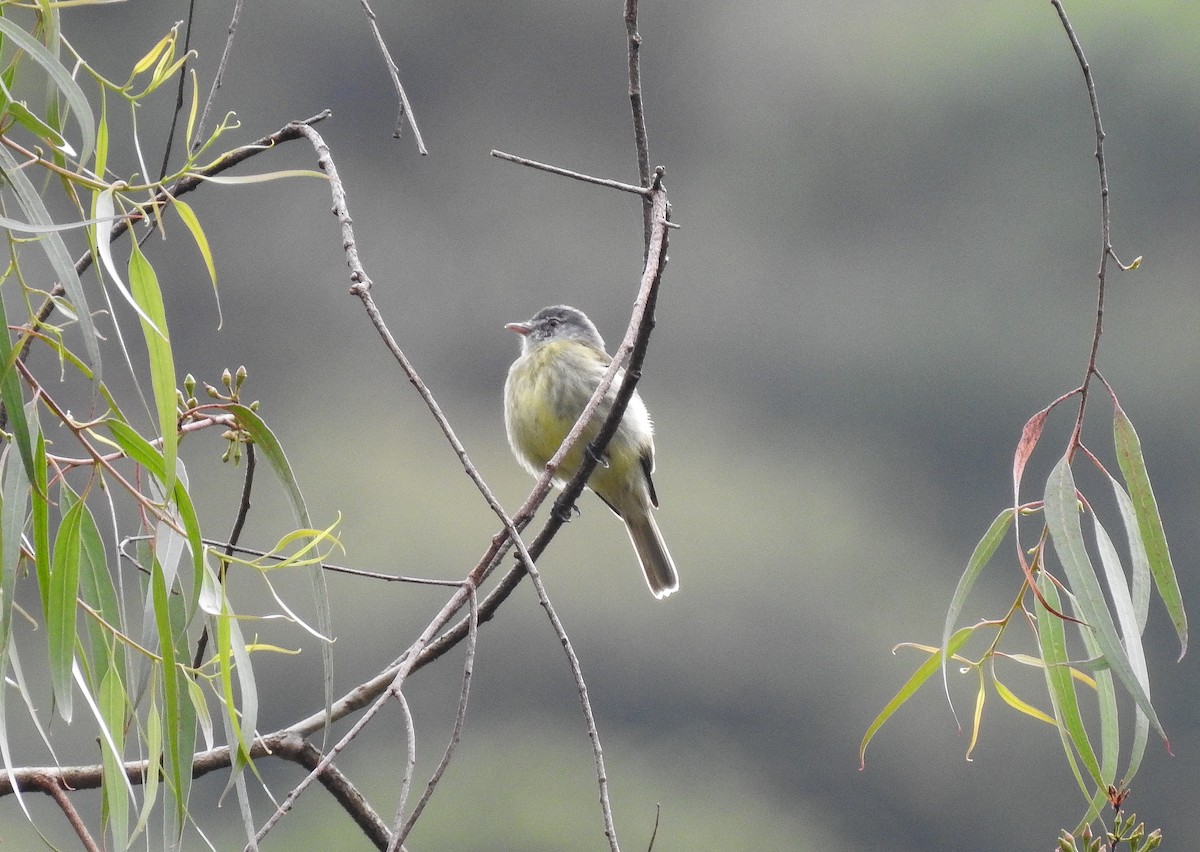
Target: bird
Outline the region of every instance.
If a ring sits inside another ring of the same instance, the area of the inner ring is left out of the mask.
[[[566,305],[554,305],[539,310],[530,320],[505,324],[506,329],[521,335],[522,351],[509,368],[504,389],[505,424],[509,445],[520,464],[537,478],[580,416],[611,363],[599,331],[583,311]],[[679,589],[678,573],[652,513],[659,503],[651,476],[654,470],[653,425],[645,405],[635,389],[617,429],[588,480],[587,486],[623,521],[652,594],[661,600]],[[585,447],[594,439],[611,409],[625,374],[620,370],[585,431],[554,473],[554,485],[561,489],[579,468]]]

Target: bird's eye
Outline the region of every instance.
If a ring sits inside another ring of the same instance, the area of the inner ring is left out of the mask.
[[[556,317],[551,317],[547,319],[547,326],[550,328],[556,328],[560,324],[561,320]]]

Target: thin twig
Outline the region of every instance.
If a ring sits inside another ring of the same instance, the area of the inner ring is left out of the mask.
[[[194,147],[200,145],[204,137],[203,131],[215,99],[217,91],[223,84],[223,77],[230,58],[233,43],[243,6],[244,0],[236,0],[234,8],[227,32],[227,37],[214,79],[194,131],[196,141]]]
[[[493,157],[565,177],[639,195],[645,197],[649,197],[650,191],[649,187],[638,186],[610,179],[597,177],[540,162],[493,149],[490,153]]]
[[[425,790],[405,824],[397,834],[396,845],[402,844],[420,816],[445,772],[460,741],[464,725],[477,642],[478,620],[478,597],[472,587],[469,602],[469,629],[460,699],[450,740],[443,756],[428,782]]]
[[[648,138],[643,103],[640,64],[640,54],[641,38],[638,28],[638,0],[625,0],[624,13],[627,35],[628,53],[629,97],[630,98],[640,183],[647,188],[651,185],[651,173]],[[643,204],[644,248],[648,253],[653,225],[649,198]]]
[[[1083,74],[1089,98],[1096,139],[1095,155],[1098,167],[1101,202],[1101,254],[1097,277],[1096,319],[1090,349],[1086,373],[1081,387],[1078,413],[1068,448],[1068,456],[1072,458],[1080,441],[1090,381],[1097,368],[1096,363],[1103,323],[1107,262],[1112,253],[1109,189],[1104,153],[1104,134],[1095,82],[1080,42],[1067,16],[1061,0],[1051,0],[1069,39]]]
[[[229,538],[225,546],[225,557],[232,557],[243,530],[250,508],[256,462],[256,455],[253,443],[247,443],[246,467],[239,506]],[[206,623],[198,640],[192,667],[199,673],[209,639],[208,627]],[[221,561],[218,574],[219,582],[223,587],[229,563],[227,559]]]
[[[406,117],[413,131],[419,153],[424,157],[428,153],[426,149],[410,103],[399,77],[399,70],[392,58],[377,23],[377,17],[366,0],[359,0],[364,9],[377,44],[383,56],[398,99],[398,112],[396,125],[392,135],[396,138],[401,138],[403,124]]]
[[[393,688],[392,693],[396,698],[401,708],[405,730],[406,748],[406,756],[405,767],[393,822],[393,835],[386,852],[396,852],[400,844],[398,829],[401,823],[416,769],[416,736],[415,725],[410,708],[402,690]]]
[[[336,766],[329,765],[321,774],[320,780],[322,785],[354,820],[373,843],[380,849],[389,842],[390,833],[386,825],[358,790]],[[322,754],[316,746],[302,736],[291,736],[283,739],[277,746],[274,753],[285,759],[290,760],[310,770],[319,764]]]
[[[195,0],[189,0],[185,29],[184,46],[184,57],[178,71],[179,79],[176,95],[176,101],[169,128],[159,175],[159,181],[163,180],[167,172],[169,162],[179,118],[184,104],[184,95],[186,84],[192,30],[195,8]]]

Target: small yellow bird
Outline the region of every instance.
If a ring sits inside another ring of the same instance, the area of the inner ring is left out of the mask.
[[[510,367],[505,385],[505,422],[509,443],[519,462],[535,477],[540,476],[583,410],[611,362],[599,332],[586,315],[573,307],[562,305],[543,308],[528,321],[509,323],[504,327],[522,336],[522,353]],[[652,594],[661,599],[678,590],[677,571],[650,510],[659,504],[651,478],[654,467],[653,426],[644,403],[635,390],[603,458],[591,474],[587,484],[625,524]],[[578,469],[585,446],[596,436],[611,407],[625,373],[620,371],[584,433],[557,470],[554,484],[561,488]]]

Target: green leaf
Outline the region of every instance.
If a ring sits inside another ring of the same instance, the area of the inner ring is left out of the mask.
[[[250,436],[255,446],[263,452],[284,488],[294,513],[298,526],[308,530],[313,528],[305,502],[292,469],[277,438],[258,414],[246,406],[232,402],[227,408],[236,418],[239,424]],[[324,572],[320,564],[313,564],[308,568],[319,632],[326,637],[334,635]],[[325,707],[328,715],[332,704],[333,692],[332,674],[333,666],[332,642],[321,642],[323,662]]]
[[[1103,788],[1115,783],[1119,757],[1119,732],[1117,699],[1111,670],[1097,672],[1096,677],[1097,691],[1097,702],[1101,724],[1101,775],[1104,781]],[[1088,655],[1097,655],[1099,651],[1094,635],[1088,631],[1082,631],[1083,639]]]
[[[1010,706],[1022,713],[1040,721],[1047,723],[1053,726],[1057,726],[1056,720],[1052,717],[1020,698],[993,675],[992,682],[1001,698]]]
[[[165,331],[157,326],[139,301],[134,297],[117,268],[113,257],[111,243],[107,229],[102,232],[101,226],[97,223],[94,235],[96,246],[104,268],[124,299],[135,311],[143,323],[149,323],[157,334],[165,339]],[[94,210],[97,221],[115,221],[121,216],[116,211],[113,187],[108,187],[96,194],[94,201]],[[135,241],[132,246],[137,250]]]
[[[89,509],[84,504],[80,524],[81,552],[82,556],[79,597],[105,621],[116,629],[121,629],[124,624],[123,614],[112,579],[108,571],[107,556],[102,536]],[[93,665],[102,678],[110,667],[120,672],[124,670],[124,646],[110,630],[93,618],[87,618],[86,622],[91,640]],[[61,493],[65,509],[77,500],[69,489],[63,488]]]
[[[0,456],[0,482],[3,488],[3,500],[0,506],[0,654],[6,649],[11,639],[12,614],[21,553],[21,537],[23,533],[29,492],[23,468],[16,461],[10,444]],[[4,673],[4,668],[0,666],[0,679]]]
[[[974,549],[966,568],[957,585],[946,615],[941,642],[942,647],[947,647],[951,633],[969,594],[982,570],[997,550],[1015,516],[1016,509],[1005,509],[996,517]],[[948,684],[947,659],[942,659],[942,676],[944,689],[957,723],[957,715],[954,710]]]
[[[31,490],[34,558],[39,591],[43,607],[43,615],[47,617],[49,608],[51,565],[50,561],[51,553],[49,533],[49,500],[48,493],[46,448],[44,436],[39,432],[35,440],[34,459],[35,487]]]
[[[869,743],[883,724],[913,696],[928,679],[940,670],[943,656],[952,656],[962,647],[975,631],[975,626],[961,628],[954,634],[944,648],[935,652],[919,667],[877,716],[868,728],[860,744],[859,753],[861,770],[865,768],[865,752]]]
[[[1147,695],[1131,667],[1128,654],[1122,646],[1095,572],[1085,547],[1080,524],[1075,484],[1068,459],[1065,455],[1053,468],[1047,483],[1045,498],[1045,514],[1054,548],[1065,571],[1081,618],[1091,628],[1098,647],[1113,672],[1148,717],[1165,742],[1167,738]]]
[[[14,347],[9,336],[8,322],[2,298],[0,301],[0,366],[4,370],[0,376],[0,397],[8,414],[9,426],[23,462],[29,483],[37,480],[34,471],[33,449],[29,426],[25,416],[21,381],[15,366],[15,361],[19,354],[19,347]]]
[[[114,849],[127,849],[129,842],[129,822],[130,796],[122,763],[125,727],[127,720],[125,691],[118,672],[115,668],[109,668],[102,679],[99,697],[99,704],[105,727],[109,730],[118,751],[114,753],[106,744],[102,751],[102,770],[104,807],[112,833]]]
[[[193,566],[193,586],[191,600],[193,609],[199,596],[204,570],[203,556],[204,550],[199,522],[190,496],[184,483],[176,478],[174,490],[174,501],[187,538]],[[117,444],[130,460],[143,466],[161,481],[166,481],[164,457],[147,441],[126,423],[114,418],[108,418],[105,423]]]
[[[86,163],[90,157],[95,143],[95,120],[86,96],[68,69],[64,67],[56,56],[14,21],[0,15],[0,32],[28,55],[33,61],[44,69],[55,87],[63,94],[80,127],[81,137],[79,160]]]
[[[4,96],[10,99],[5,108],[5,113],[12,116],[15,121],[35,136],[69,156],[74,156],[75,152],[71,145],[48,123],[30,110],[25,102],[11,99],[11,94],[5,91]]]
[[[77,631],[77,600],[80,570],[81,550],[80,526],[82,518],[82,502],[77,502],[64,513],[55,541],[47,602],[47,629],[52,687],[59,715],[69,724],[72,717],[72,672]]]
[[[207,175],[196,172],[190,172],[185,176],[216,184],[233,185],[247,185],[296,177],[310,177],[328,181],[328,175],[319,171],[304,169],[288,169],[265,173],[233,176],[227,175]]]
[[[1120,483],[1110,475],[1109,480],[1112,485],[1124,526],[1127,540],[1130,546],[1131,574],[1131,589],[1130,594],[1139,638],[1144,633],[1148,617],[1151,580],[1148,555],[1140,535],[1136,513],[1131,499]]]
[[[1123,409],[1114,401],[1114,437],[1117,459],[1132,500],[1142,541],[1149,559],[1150,570],[1178,636],[1181,646],[1180,659],[1187,651],[1187,621],[1181,595],[1153,491],[1143,457],[1139,438]]]
[[[101,368],[101,360],[97,333],[83,288],[71,257],[61,237],[56,233],[48,233],[39,242],[51,265],[55,275],[64,288],[78,320],[90,366],[99,379]],[[0,168],[8,180],[28,221],[37,226],[53,225],[54,221],[42,200],[39,192],[5,146],[0,146]]]
[[[157,695],[151,692],[148,702],[149,706],[146,719],[144,752],[150,766],[161,766],[163,759],[163,727]],[[138,820],[133,831],[135,835],[140,834],[145,828],[157,802],[160,785],[161,772],[150,772],[146,774],[143,789],[143,801]]]
[[[1148,697],[1150,693],[1148,670],[1135,607],[1116,549],[1098,518],[1094,518],[1095,533],[1102,565],[1118,619],[1124,644],[1133,672]],[[1141,707],[1135,707],[1135,721],[1134,740],[1129,767],[1122,781],[1127,785],[1137,772],[1146,747],[1148,735],[1148,719]],[[1115,727],[1116,706],[1113,698],[1112,712]]]
[[[175,639],[176,631],[170,616],[169,596],[161,566],[154,560],[151,571],[152,599],[162,661],[162,677],[165,712],[163,717],[164,767],[168,790],[172,793],[175,803],[175,815],[181,825],[186,811],[186,800],[179,792],[188,789],[187,782],[190,778],[191,752],[184,752],[182,721],[183,717],[180,705],[180,672],[177,666]]]
[[[1064,749],[1081,789],[1087,795],[1089,790],[1078,770],[1074,755],[1078,754],[1095,785],[1102,784],[1100,767],[1081,717],[1066,645],[1065,622],[1042,606],[1038,607],[1036,621],[1038,642],[1045,665],[1044,672],[1048,690]],[[1060,608],[1059,597],[1055,586],[1044,571],[1038,577],[1038,583],[1045,599],[1056,609]]]
[[[177,197],[173,202],[172,207],[177,213],[191,234],[204,260],[213,288],[217,303],[218,315],[218,329],[223,323],[219,294],[217,286],[217,275],[211,250],[205,233],[197,217],[191,207]]]
[[[174,488],[178,440],[177,418],[176,379],[172,350],[167,333],[166,315],[161,292],[154,270],[134,241],[131,245],[131,253],[128,270],[132,294],[144,311],[142,328],[148,352],[152,384],[159,420],[164,468],[164,493],[170,495]]]
[[[251,763],[250,749],[257,721],[258,697],[251,661],[235,615],[230,608],[226,597],[222,595],[222,611],[215,617],[220,679],[226,712],[225,725],[230,734],[230,746],[233,751],[232,774],[226,792],[242,768]],[[233,676],[237,673],[241,705],[236,702],[233,689]]]

